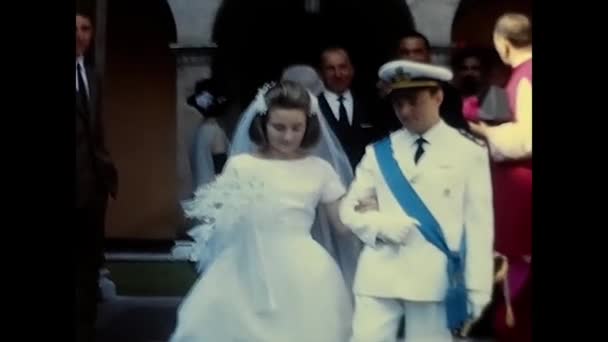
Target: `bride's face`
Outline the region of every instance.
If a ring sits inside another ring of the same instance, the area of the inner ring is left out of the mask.
[[[300,109],[288,109],[280,108],[273,108],[268,112],[269,117],[266,126],[267,137],[270,151],[280,158],[291,158],[297,156],[306,130],[306,113]]]

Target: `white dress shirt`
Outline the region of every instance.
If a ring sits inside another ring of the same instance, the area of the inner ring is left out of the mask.
[[[340,106],[339,95],[328,90],[325,90],[323,93],[330,107],[335,118],[339,121],[339,108]],[[349,89],[348,90],[341,95],[345,97],[344,98],[343,102],[347,113],[347,117],[350,125],[352,126],[353,120],[353,104],[354,104],[352,95]]]

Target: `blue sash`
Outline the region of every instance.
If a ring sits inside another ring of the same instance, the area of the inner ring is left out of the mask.
[[[394,197],[406,213],[420,222],[421,226],[419,230],[426,240],[445,254],[447,258],[447,268],[449,283],[445,300],[448,328],[453,331],[460,330],[468,319],[467,300],[467,294],[464,275],[464,266],[466,243],[463,235],[460,252],[452,252],[449,248],[439,224],[403,174],[397,162],[394,158],[390,138],[386,138],[374,144],[374,148],[379,167],[384,178]]]

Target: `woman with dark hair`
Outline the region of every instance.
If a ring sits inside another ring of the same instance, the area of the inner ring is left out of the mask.
[[[227,108],[227,100],[220,90],[216,82],[212,79],[206,79],[196,83],[195,87],[195,91],[187,100],[188,105],[194,108],[201,114],[202,118],[201,124],[197,130],[191,147],[190,162],[194,189],[210,182],[215,178],[215,175],[220,173],[226,161],[227,152],[229,148],[229,142],[224,131],[219,125],[215,118],[224,114]]]
[[[199,219],[203,223],[189,232],[196,240],[195,251],[201,276],[179,309],[177,329],[171,338],[171,342],[246,341],[288,341],[345,342],[349,339],[352,314],[351,297],[336,261],[310,234],[318,206],[325,207],[333,226],[339,232],[348,232],[338,219],[338,203],[345,192],[343,182],[331,163],[314,154],[319,146],[328,145],[327,137],[322,131],[328,129],[321,121],[313,95],[302,86],[290,81],[284,81],[261,91],[243,115],[235,139],[243,147],[250,145],[251,149],[230,157],[222,174],[207,187],[203,187],[185,207],[187,216]],[[348,161],[343,154],[341,163],[348,165]]]

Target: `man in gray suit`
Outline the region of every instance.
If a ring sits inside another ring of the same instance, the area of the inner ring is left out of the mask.
[[[117,189],[117,174],[116,169],[105,146],[103,127],[98,104],[100,97],[98,91],[97,78],[92,68],[85,66],[84,57],[89,49],[93,35],[92,16],[79,7],[76,13],[76,61],[75,66],[76,78],[75,114],[76,124],[76,196],[75,200],[76,212],[76,234],[77,238],[76,255],[76,301],[77,341],[93,341],[95,336],[95,327],[98,293],[98,277],[103,258],[104,221],[108,194],[115,198]]]

